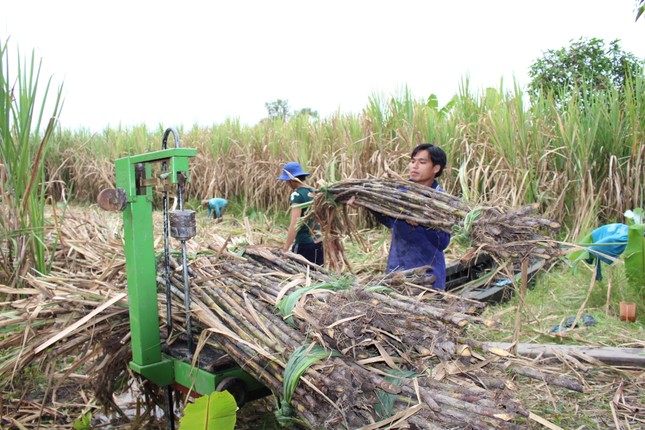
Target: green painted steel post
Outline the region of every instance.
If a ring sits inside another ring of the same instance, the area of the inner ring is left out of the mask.
[[[160,386],[171,384],[174,379],[172,362],[162,358],[161,352],[157,298],[156,267],[152,218],[152,190],[148,186],[137,189],[136,169],[137,163],[130,158],[122,158],[115,161],[116,179],[116,186],[125,190],[128,203],[123,213],[124,229],[124,246],[125,250],[128,296],[130,311],[130,322],[132,353],[131,368]],[[142,171],[149,175],[150,167],[148,163],[141,163]]]
[[[133,358],[137,363],[148,364],[160,360],[160,347],[159,322],[157,304],[156,267],[152,231],[152,213],[150,205],[146,200],[146,196],[139,196],[124,213],[124,233],[126,243],[131,242],[133,237],[138,236],[136,246],[126,246],[125,253],[126,253],[128,285],[128,295],[131,306],[139,310],[131,318],[131,331],[133,347]]]
[[[201,394],[208,394],[217,389],[218,385],[228,378],[234,378],[255,398],[266,394],[267,389],[240,368],[223,369],[216,374],[196,368],[190,363],[186,363],[161,353],[161,337],[159,328],[157,274],[157,265],[154,248],[154,234],[152,214],[152,184],[156,184],[152,174],[152,165],[156,163],[167,162],[168,171],[159,175],[159,180],[178,184],[180,171],[188,177],[189,158],[196,156],[197,150],[188,148],[174,148],[121,158],[115,161],[116,187],[124,191],[127,202],[123,211],[124,231],[124,244],[130,317],[132,360],[129,365],[134,371],[160,386],[165,386],[176,382]]]

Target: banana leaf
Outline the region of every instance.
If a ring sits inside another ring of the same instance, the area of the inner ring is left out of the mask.
[[[221,392],[214,392],[209,395],[197,398],[194,403],[190,404],[185,408],[184,415],[180,420],[180,430],[231,430],[235,429],[237,405],[233,396],[226,390]]]
[[[639,208],[633,211],[629,211],[625,214],[628,221],[629,228],[628,233],[628,241],[624,253],[625,269],[628,283],[634,290],[645,289],[645,225],[643,222],[643,209]]]

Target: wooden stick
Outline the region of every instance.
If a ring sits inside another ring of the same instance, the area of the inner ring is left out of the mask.
[[[521,343],[515,345],[517,350],[517,355],[530,358],[542,357],[543,358],[552,358],[562,354],[567,354],[582,358],[592,363],[599,361],[608,365],[623,366],[631,366],[643,369],[645,366],[645,348],[592,347],[588,346],[548,344],[531,344]],[[482,345],[485,350],[491,348],[498,348],[506,351],[514,345],[510,343],[494,342],[483,342]]]
[[[519,303],[517,307],[514,326],[513,339],[513,344],[516,345],[519,341],[521,330],[521,313],[524,306],[524,301],[528,286],[528,258],[524,258],[521,263],[521,282],[519,299]],[[515,345],[512,349],[513,354],[517,354],[517,349]]]

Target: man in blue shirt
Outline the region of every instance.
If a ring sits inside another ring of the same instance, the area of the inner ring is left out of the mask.
[[[391,272],[405,271],[424,266],[432,266],[426,272],[429,281],[433,280],[433,288],[439,290],[445,290],[446,284],[446,265],[444,252],[450,241],[449,233],[420,226],[414,226],[402,220],[372,212],[378,221],[392,230],[392,238],[386,271]],[[442,149],[434,145],[425,143],[417,146],[412,152],[409,167],[410,180],[418,184],[427,186],[443,192],[436,178],[440,177],[447,162],[447,156]],[[353,197],[347,203],[353,207]]]
[[[227,200],[223,198],[213,198],[211,199],[206,199],[202,200],[202,205],[207,207],[207,217],[211,217],[211,213],[214,219],[219,220],[223,215],[224,211],[228,204]]]

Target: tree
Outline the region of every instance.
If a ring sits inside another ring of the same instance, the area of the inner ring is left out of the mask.
[[[308,116],[312,118],[318,118],[319,115],[317,111],[313,110],[310,108],[303,108],[294,112],[294,116],[298,116],[303,115]]]
[[[265,107],[266,107],[269,119],[275,119],[280,118],[286,120],[289,116],[289,105],[288,100],[278,99],[271,102],[265,102]]]
[[[541,95],[552,94],[561,104],[567,101],[576,93],[580,94],[585,91],[597,91],[615,89],[622,92],[632,77],[639,75],[643,72],[643,63],[632,54],[622,51],[619,44],[619,40],[612,41],[606,49],[603,39],[594,38],[587,40],[582,38],[577,41],[572,41],[570,46],[556,50],[548,50],[543,57],[535,61],[530,67],[529,76],[531,80],[529,87],[529,94],[535,98]]]
[[[645,11],[645,0],[637,0],[636,5],[636,13],[637,13],[635,21],[639,21],[638,20]]]

